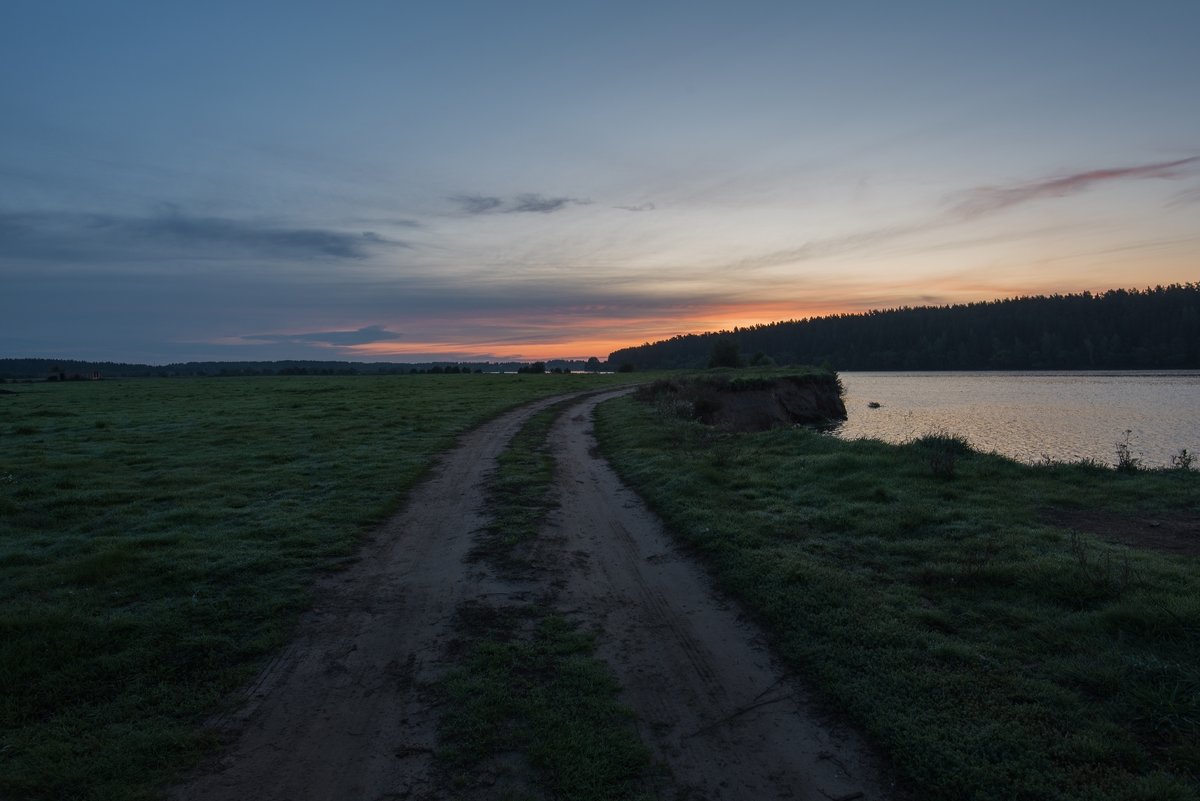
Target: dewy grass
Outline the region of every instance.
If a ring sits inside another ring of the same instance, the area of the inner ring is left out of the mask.
[[[553,459],[546,445],[547,436],[556,419],[572,400],[557,403],[535,414],[521,429],[497,460],[497,469],[488,482],[488,510],[491,517],[487,530],[472,553],[474,558],[486,558],[500,569],[516,567],[515,546],[536,538],[548,512],[555,506],[550,490],[554,469]]]
[[[497,790],[537,798],[558,798],[589,801],[637,797],[636,782],[648,771],[649,754],[635,735],[629,713],[615,702],[619,687],[610,669],[592,656],[593,639],[558,616],[546,614],[533,607],[521,607],[528,625],[519,627],[520,617],[496,616],[501,623],[473,642],[461,666],[446,677],[440,689],[448,701],[441,723],[443,747],[438,755],[451,774],[451,783],[465,788],[477,784],[483,774],[500,773]],[[532,786],[524,786],[524,764],[532,768]]]
[[[363,534],[399,507],[405,493],[458,434],[513,405],[539,397],[627,381],[629,376],[446,376],[295,377],[141,380],[18,385],[16,394],[0,396],[0,764],[0,797],[19,799],[149,799],[207,747],[199,726],[287,640],[316,570],[333,569],[352,552]]]
[[[1200,794],[1200,577],[1196,558],[1131,549],[1050,524],[1046,509],[1096,510],[1104,515],[1169,519],[1200,510],[1200,474],[1181,470],[1127,473],[1086,465],[1026,466],[937,440],[897,446],[868,441],[844,441],[797,428],[745,435],[726,434],[626,398],[599,406],[598,437],[618,469],[710,567],[722,586],[740,598],[772,634],[776,648],[835,707],[844,710],[885,750],[906,783],[923,799],[1122,799],[1196,799]],[[952,470],[930,463],[930,453],[953,452]]]
[[[588,801],[643,798],[637,789],[650,769],[649,753],[638,738],[629,712],[617,703],[618,684],[611,670],[593,655],[593,637],[554,613],[552,595],[533,603],[520,602],[498,607],[473,601],[459,609],[458,626],[465,658],[440,684],[439,691],[446,701],[440,725],[440,760],[449,775],[449,784],[460,790],[477,789],[483,775],[496,784],[489,791],[501,798],[558,798]],[[488,488],[490,523],[476,552],[503,575],[523,565],[518,546],[536,538],[550,510],[554,462],[545,444],[552,425],[571,400],[540,411],[525,424],[499,458]]]

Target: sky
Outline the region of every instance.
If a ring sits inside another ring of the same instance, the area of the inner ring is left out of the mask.
[[[1200,8],[1198,0],[949,2],[623,2],[406,2],[6,0],[0,5],[0,355],[161,363],[192,360],[318,359],[396,361],[585,358],[680,334],[827,314],[1200,280]]]

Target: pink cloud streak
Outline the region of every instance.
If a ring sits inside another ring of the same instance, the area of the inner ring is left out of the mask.
[[[1200,161],[1200,156],[1166,162],[1130,167],[1091,170],[1054,178],[1045,179],[1010,187],[980,187],[969,191],[966,197],[953,208],[952,212],[968,219],[995,212],[1005,208],[1045,197],[1060,197],[1084,191],[1099,183],[1121,180],[1132,180],[1153,178],[1170,179],[1180,177],[1188,171],[1180,169]]]

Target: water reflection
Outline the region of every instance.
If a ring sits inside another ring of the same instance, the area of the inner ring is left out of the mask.
[[[1149,466],[1167,466],[1181,448],[1200,454],[1200,371],[1132,372],[1081,372],[841,373],[849,419],[834,430],[840,436],[902,442],[939,430],[963,436],[977,449],[996,452],[1025,462],[1095,460],[1109,465],[1115,462],[1116,443],[1128,433],[1133,455]]]

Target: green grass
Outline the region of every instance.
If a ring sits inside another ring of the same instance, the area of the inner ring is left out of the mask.
[[[517,547],[536,539],[548,512],[556,505],[550,491],[554,471],[554,462],[546,442],[551,427],[572,400],[557,403],[536,413],[521,429],[497,459],[497,469],[489,479],[487,489],[490,520],[483,536],[477,536],[471,556],[476,559],[486,559],[496,569],[506,574],[528,568]]]
[[[462,792],[478,791],[485,776],[490,797],[513,799],[559,798],[580,801],[647,798],[637,787],[649,779],[650,755],[637,736],[630,713],[616,702],[619,686],[609,666],[593,656],[595,635],[581,630],[554,612],[554,596],[546,595],[534,603],[518,602],[499,607],[476,601],[462,605],[458,614],[460,664],[437,688],[445,702],[439,730],[441,745],[438,755],[452,789]],[[535,540],[553,504],[551,495],[555,464],[545,444],[551,428],[568,403],[555,404],[531,417],[500,456],[487,489],[492,523],[481,535],[476,555],[486,560],[503,576],[529,567],[523,545]]]
[[[1148,799],[1200,799],[1200,560],[1136,550],[1058,528],[1046,522],[1045,509],[1092,509],[1115,515],[1195,514],[1200,505],[1200,472],[1180,471],[1122,473],[1089,465],[1027,466],[970,451],[952,437],[935,435],[904,447],[868,441],[847,442],[799,428],[747,435],[725,434],[625,397],[600,406],[597,432],[603,449],[620,472],[771,633],[777,651],[833,705],[847,713],[885,751],[904,781],[923,799]]]
[[[442,715],[440,760],[449,773],[451,785],[466,789],[477,785],[482,776],[499,775],[496,790],[501,797],[570,799],[577,801],[642,798],[635,787],[649,769],[649,754],[635,735],[629,712],[615,702],[619,687],[609,667],[592,656],[594,638],[561,618],[529,604],[505,610],[473,611],[474,639],[460,666],[443,681],[440,691],[448,702]],[[478,628],[481,617],[491,618],[486,630]]]
[[[231,693],[253,676],[265,657],[287,641],[299,611],[307,607],[313,571],[336,569],[368,531],[399,507],[406,492],[458,435],[506,408],[539,397],[629,381],[630,376],[453,376],[309,377],[143,380],[17,385],[17,394],[0,396],[0,754],[0,797],[37,799],[136,799],[157,797],[164,785],[211,746],[198,727],[208,715],[237,699]]]

